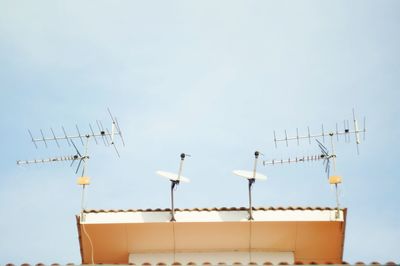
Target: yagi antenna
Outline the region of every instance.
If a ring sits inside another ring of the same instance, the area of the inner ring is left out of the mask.
[[[249,215],[248,220],[254,220],[252,210],[253,212],[252,201],[252,187],[255,182],[256,178],[258,180],[266,180],[267,176],[257,173],[257,163],[260,152],[256,150],[254,154],[255,156],[253,171],[238,170],[234,170],[233,173],[238,176],[246,178],[248,181],[248,185],[249,205],[249,211],[248,209]]]
[[[102,138],[103,142],[106,146],[113,145],[118,156],[120,156],[115,142],[115,136],[119,136],[124,147],[125,145],[121,130],[116,117],[112,115],[111,111],[107,107],[107,110],[111,118],[111,133],[106,127],[105,129],[100,121],[95,121],[98,127],[96,131],[90,123],[89,126],[90,131],[83,133],[76,124],[76,134],[68,134],[63,126],[61,127],[62,131],[62,135],[56,135],[55,131],[50,127],[50,133],[47,137],[41,128],[40,131],[40,138],[35,138],[30,130],[28,130],[31,139],[36,148],[38,148],[38,143],[44,143],[46,149],[51,142],[55,142],[58,148],[61,148],[60,144],[64,141],[70,146],[74,147],[76,154],[74,155],[55,157],[45,159],[27,160],[21,160],[17,161],[17,165],[23,165],[43,163],[48,163],[66,161],[71,161],[71,168],[76,160],[78,163],[75,173],[77,174],[82,165],[82,171],[81,175],[78,179],[77,183],[83,187],[82,192],[82,209],[83,211],[84,195],[85,186],[90,184],[90,178],[86,176],[87,168],[87,160],[89,159],[88,150],[89,140],[93,138],[96,144],[98,144],[97,138]],[[81,142],[85,149],[83,154],[80,152],[75,144],[74,140],[77,140]]]
[[[316,161],[323,160],[324,169],[329,181],[330,185],[335,185],[336,195],[337,210],[336,214],[336,218],[339,218],[340,213],[339,210],[340,204],[339,206],[338,186],[342,181],[342,177],[336,175],[336,155],[334,152],[334,146],[332,136],[334,135],[330,134],[331,138],[331,145],[332,149],[331,153],[318,139],[315,139],[321,152],[322,153],[318,155],[306,156],[277,160],[264,160],[263,163],[264,166],[269,165],[287,164],[305,162],[311,162]],[[330,176],[331,163],[331,159],[332,161],[334,175]]]
[[[180,184],[180,182],[186,183],[190,182],[190,180],[182,175],[184,159],[188,156],[190,157],[190,155],[181,152],[180,157],[180,162],[178,174],[162,171],[158,171],[156,172],[157,174],[170,180],[171,182],[171,217],[170,222],[175,222],[176,221],[175,217],[174,200],[174,192],[179,184]]]
[[[304,162],[311,162],[321,160],[325,157],[321,154],[320,155],[316,155],[300,156],[293,158],[277,159],[268,160],[264,160],[263,163],[264,166],[269,165],[289,164],[299,163]]]
[[[348,120],[343,120],[343,130],[339,130],[337,123],[334,130],[326,131],[322,123],[321,129],[321,133],[311,134],[309,127],[307,127],[308,131],[306,135],[299,135],[298,129],[296,129],[296,136],[288,136],[287,131],[284,131],[285,137],[281,138],[276,138],[276,133],[274,130],[274,139],[275,147],[277,147],[278,142],[285,142],[287,147],[290,141],[296,140],[299,146],[300,140],[308,139],[311,145],[311,139],[322,138],[322,141],[325,142],[325,137],[329,137],[332,139],[334,135],[339,142],[339,136],[344,136],[345,142],[350,142],[350,137],[353,133],[355,141],[357,150],[357,154],[359,154],[359,145],[361,142],[360,137],[360,133],[363,133],[363,137],[365,141],[366,125],[366,120],[364,116],[364,122],[363,129],[359,128],[357,119],[356,118],[354,108],[353,111],[353,129],[350,129],[350,124]]]
[[[32,164],[47,163],[60,162],[67,161],[71,161],[71,166],[73,165],[75,161],[78,161],[78,165],[75,173],[78,173],[79,170],[81,165],[82,161],[85,161],[89,159],[89,157],[87,154],[83,155],[81,154],[75,145],[71,139],[71,141],[77,153],[74,155],[70,155],[57,157],[53,157],[44,159],[24,160],[19,160],[17,161],[17,165],[25,165]]]
[[[35,138],[30,130],[28,130],[30,137],[36,148],[38,148],[38,143],[44,143],[45,147],[48,148],[48,143],[53,142],[60,148],[61,141],[66,141],[70,147],[71,145],[71,141],[74,140],[79,139],[83,146],[85,146],[84,140],[93,138],[96,144],[98,144],[97,138],[101,138],[105,146],[110,146],[111,144],[114,148],[119,158],[120,155],[116,145],[115,137],[119,136],[124,147],[125,144],[121,129],[118,123],[117,118],[113,116],[109,108],[107,110],[111,119],[111,131],[107,128],[103,127],[101,121],[96,121],[97,127],[95,131],[90,123],[89,126],[89,130],[85,133],[81,133],[80,128],[76,124],[76,134],[67,134],[66,130],[62,126],[62,135],[56,135],[53,129],[54,128],[50,128],[51,135],[46,136],[42,129],[40,129],[40,137]]]

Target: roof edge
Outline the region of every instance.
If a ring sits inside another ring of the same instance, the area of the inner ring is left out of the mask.
[[[286,207],[253,207],[252,210],[257,211],[324,211],[329,210],[327,211],[337,210],[337,207],[303,207],[295,206],[297,207],[290,206]],[[109,213],[132,212],[169,212],[172,210],[169,208],[163,208],[165,209],[159,208],[153,209],[147,208],[149,209],[87,209],[82,211],[85,213]],[[213,207],[211,208],[175,208],[175,212],[184,211],[188,212],[195,211],[199,212],[222,211],[246,211],[249,209],[246,207]],[[342,211],[346,212],[348,208],[341,208]]]

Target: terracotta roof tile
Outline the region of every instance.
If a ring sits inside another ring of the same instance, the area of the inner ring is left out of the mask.
[[[19,265],[17,264],[8,263],[4,265],[7,266],[48,266],[46,265],[53,266],[78,266],[82,264],[69,263],[65,264],[57,264],[59,263],[47,264],[40,263],[34,264],[24,263]],[[384,265],[389,266],[400,265],[394,262],[390,261],[382,264],[378,262],[374,261],[370,263],[366,263],[359,261],[355,263],[350,264],[344,261],[340,265]],[[301,261],[297,261],[293,263],[295,264],[290,264],[286,262],[281,262],[276,265],[328,265],[333,263],[327,262],[319,264],[315,262],[305,263]],[[169,264],[162,262],[155,264],[154,265],[148,262],[146,262],[140,265],[143,266],[169,266]],[[259,264],[252,262],[248,264],[243,264],[240,262],[235,262],[231,265],[237,266],[246,265],[254,266]],[[206,266],[214,266],[216,265],[209,262],[205,262],[199,265]],[[265,266],[270,265],[275,265],[272,263],[267,261],[261,264]],[[178,266],[182,266],[183,264],[179,262],[175,262],[171,265]],[[185,265],[192,266],[198,265],[194,262],[190,262]],[[229,264],[223,262],[219,262],[221,263],[215,264],[221,266]],[[136,265],[133,263],[128,264],[114,264],[117,265]],[[101,265],[100,263],[95,265]],[[106,264],[109,265],[111,264]]]
[[[253,207],[253,210],[258,211],[303,211],[308,210],[317,211],[332,210],[336,210],[336,208],[326,207],[301,207],[290,206],[286,207]],[[85,213],[107,213],[130,212],[169,212],[172,210],[169,208],[161,209],[160,207],[155,209],[129,209],[125,210],[119,209],[108,209],[110,210],[100,209],[96,210],[92,209],[84,210]],[[212,208],[185,208],[181,209],[176,207],[175,211],[195,211],[199,212],[210,211],[245,211],[249,209],[245,207],[214,207]]]

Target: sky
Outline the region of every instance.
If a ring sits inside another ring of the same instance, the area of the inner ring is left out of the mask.
[[[90,141],[87,175],[91,177],[91,184],[87,189],[85,209],[102,209],[169,208],[169,181],[156,175],[157,170],[178,172],[180,152],[192,155],[185,162],[183,173],[192,181],[177,188],[175,204],[179,208],[247,206],[247,182],[231,173],[235,169],[252,170],[254,150],[264,153],[263,160],[286,158],[320,153],[315,141],[274,145],[273,132],[283,138],[285,128],[289,135],[306,134],[309,126],[311,132],[320,133],[322,124],[327,131],[342,127],[343,120],[352,120],[353,107],[361,127],[365,115],[367,133],[357,154],[354,136],[348,144],[341,138],[335,145],[337,173],[344,178],[339,190],[341,207],[348,208],[343,260],[350,262],[400,262],[400,231],[398,155],[400,126],[398,117],[400,93],[400,1],[93,1],[1,1],[0,6],[0,142],[2,149],[0,183],[0,266],[9,263],[81,263],[75,215],[80,211],[81,189],[76,183],[75,168],[66,163],[18,166],[15,161],[76,154],[64,141],[59,149],[54,143],[35,149],[27,130],[39,138],[41,129],[48,136],[51,128],[60,136],[62,125],[70,135],[76,133],[75,124],[85,133],[99,120],[110,129],[111,124],[107,108],[117,117],[126,143],[125,148],[117,138],[120,159],[110,147]],[[254,183],[253,206],[306,206],[336,207],[335,190],[329,186],[323,166],[320,161],[280,166],[258,166],[259,172],[268,176],[268,181]]]

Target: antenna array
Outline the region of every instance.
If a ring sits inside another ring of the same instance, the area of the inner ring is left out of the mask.
[[[60,144],[63,140],[70,146],[72,145],[76,151],[76,155],[69,155],[44,159],[24,160],[18,160],[16,165],[25,165],[43,163],[49,163],[67,161],[72,161],[70,166],[72,166],[75,161],[79,161],[77,168],[75,172],[77,174],[83,162],[82,173],[78,179],[77,184],[82,186],[82,211],[84,208],[84,196],[85,186],[90,184],[90,177],[85,176],[87,165],[87,160],[89,159],[88,150],[89,141],[92,137],[97,145],[99,143],[97,138],[101,138],[105,146],[113,146],[119,158],[120,155],[115,142],[115,136],[119,136],[124,147],[125,145],[121,130],[117,118],[112,115],[111,111],[107,108],[110,117],[112,122],[110,130],[102,125],[101,121],[96,120],[97,130],[93,130],[91,123],[89,126],[90,131],[83,134],[76,124],[76,134],[67,134],[67,133],[63,126],[61,127],[63,134],[57,136],[52,127],[50,129],[51,135],[46,136],[41,128],[40,133],[41,137],[37,138],[33,138],[32,132],[28,130],[29,134],[34,145],[37,149],[39,143],[43,143],[46,148],[48,147],[48,143],[52,142],[56,143],[57,147],[60,148]],[[74,140],[80,140],[85,150],[83,156],[74,143]]]
[[[321,133],[313,134],[309,133],[311,128],[307,127],[308,130],[307,135],[299,135],[298,129],[296,129],[296,136],[288,136],[286,129],[284,138],[277,138],[275,131],[273,132],[274,136],[274,142],[277,149],[277,142],[285,142],[287,147],[290,140],[291,141],[296,140],[298,145],[300,144],[300,140],[307,139],[311,145],[311,139],[315,139],[320,149],[321,153],[320,155],[307,156],[277,160],[262,161],[264,166],[268,165],[285,164],[323,160],[324,167],[330,184],[335,185],[337,209],[336,218],[339,218],[339,205],[338,186],[342,181],[342,177],[336,175],[336,158],[334,140],[333,140],[336,135],[336,141],[339,141],[339,136],[344,136],[345,142],[350,142],[350,136],[354,135],[358,155],[359,153],[360,133],[363,133],[363,138],[365,141],[366,125],[366,120],[364,116],[364,122],[363,129],[359,129],[358,122],[356,118],[354,109],[352,110],[353,118],[353,129],[350,129],[350,125],[349,120],[343,120],[343,130],[339,130],[337,122],[335,128],[336,129],[326,132],[322,123],[321,129]],[[324,143],[326,137],[330,137],[331,152],[317,139],[321,139]],[[334,175],[330,177],[331,159],[332,161]]]
[[[96,144],[99,144],[98,138],[101,138],[105,146],[113,146],[119,158],[120,156],[119,152],[115,144],[115,136],[119,136],[122,142],[123,146],[125,146],[125,144],[122,133],[117,118],[112,115],[109,109],[107,109],[109,114],[112,121],[111,130],[103,126],[102,121],[96,120],[97,129],[95,131],[90,123],[89,126],[90,131],[89,131],[82,135],[80,128],[76,125],[76,134],[68,134],[63,126],[61,128],[63,135],[56,135],[53,129],[54,128],[50,128],[51,135],[45,136],[42,129],[40,129],[40,133],[41,137],[34,138],[30,130],[28,130],[30,136],[32,141],[37,149],[39,143],[43,143],[47,149],[48,145],[48,142],[55,142],[58,148],[60,148],[60,142],[65,141],[70,147],[74,140],[79,139],[83,146],[85,145],[85,139],[93,138]],[[32,163],[37,163],[33,161]],[[41,162],[40,160],[37,162]]]
[[[344,136],[345,142],[350,142],[350,137],[353,133],[356,144],[358,155],[359,153],[359,149],[358,145],[361,143],[360,138],[360,133],[363,133],[363,138],[365,141],[366,125],[366,120],[364,116],[363,129],[359,129],[358,122],[355,116],[354,108],[353,111],[353,129],[350,129],[350,125],[349,120],[343,120],[343,130],[339,130],[337,122],[335,129],[329,131],[325,131],[323,123],[321,129],[321,133],[313,134],[310,133],[310,127],[307,127],[307,135],[299,135],[299,131],[297,127],[296,132],[296,136],[288,136],[287,131],[284,131],[285,137],[281,138],[276,138],[276,131],[273,132],[274,136],[274,142],[277,149],[277,142],[285,142],[287,147],[290,140],[291,141],[296,140],[298,145],[300,144],[300,140],[308,139],[311,145],[311,139],[320,138],[325,142],[325,138],[328,137],[333,138],[334,135],[339,142],[339,136]]]
[[[293,158],[281,159],[264,160],[263,163],[264,166],[269,165],[286,164],[290,164],[304,162],[309,162],[322,160],[324,157],[322,154],[320,155],[316,155],[297,157]]]

